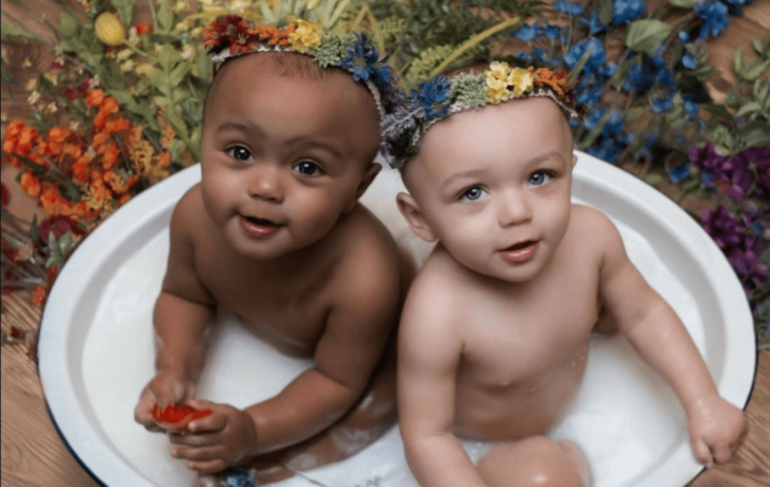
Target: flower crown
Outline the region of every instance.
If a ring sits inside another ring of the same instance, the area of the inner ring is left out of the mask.
[[[227,59],[244,54],[262,52],[290,52],[304,54],[312,57],[320,68],[339,67],[352,73],[354,80],[363,82],[371,92],[382,121],[387,110],[382,104],[383,100],[387,103],[394,98],[388,94],[396,89],[396,75],[384,59],[380,60],[379,52],[374,45],[365,35],[352,33],[338,34],[320,31],[319,24],[296,18],[292,19],[282,28],[275,25],[255,25],[237,15],[229,15],[212,21],[203,32],[203,42],[212,58],[215,74]]]
[[[505,62],[492,62],[482,74],[459,74],[449,78],[439,75],[419,85],[417,90],[413,90],[403,104],[387,115],[383,123],[382,135],[386,150],[384,155],[392,167],[399,167],[412,156],[419,152],[418,144],[421,138],[433,124],[453,114],[515,99],[538,97],[550,97],[570,117],[577,117],[572,90],[566,72],[554,71],[544,67],[512,68]]]

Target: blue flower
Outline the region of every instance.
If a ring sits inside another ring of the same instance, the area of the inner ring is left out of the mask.
[[[591,51],[589,57],[583,69],[592,73],[599,70],[606,61],[606,57],[603,45],[597,38],[589,37],[574,44],[569,51],[564,57],[564,61],[567,66],[571,68],[575,66],[582,58],[586,51]]]
[[[725,4],[730,14],[736,16],[741,16],[743,13],[739,6],[747,5],[752,2],[752,0],[719,0],[724,4]]]
[[[576,88],[576,103],[579,105],[586,105],[590,106],[595,104],[600,100],[603,93],[603,81],[596,76],[592,75],[585,75],[581,80],[579,84]]]
[[[570,16],[576,16],[581,14],[584,12],[584,8],[579,4],[575,2],[567,2],[564,0],[558,0],[553,4],[553,8],[558,11],[566,14]]]
[[[695,4],[694,9],[697,15],[704,21],[699,34],[700,38],[705,40],[710,36],[715,37],[719,36],[724,29],[729,25],[729,21],[726,16],[727,8],[723,3],[715,2],[711,2],[703,0]]]
[[[618,158],[624,149],[617,145],[615,141],[610,139],[604,139],[598,144],[587,149],[587,152],[591,155],[610,163],[615,164]]]
[[[666,168],[668,175],[669,179],[675,184],[679,184],[690,176],[690,171],[691,165],[689,161],[687,161],[680,166],[670,166],[670,165]]]
[[[638,157],[642,158],[646,158],[652,156],[652,150],[657,143],[658,139],[656,132],[648,132],[645,137],[645,141],[643,146],[638,153]]]
[[[678,84],[674,79],[672,70],[664,69],[657,74],[655,81],[655,86],[661,94],[662,96],[656,97],[651,100],[651,104],[652,108],[655,113],[661,113],[670,110],[675,105],[673,100],[678,88]]]
[[[674,106],[673,98],[665,95],[662,97],[657,97],[652,99],[650,103],[653,111],[656,113],[662,113],[669,110]]]
[[[346,58],[342,60],[339,66],[352,70],[353,76],[356,81],[368,81],[374,74],[374,64],[378,61],[379,55],[376,49],[372,44],[359,36],[358,41],[352,48],[346,51]]]
[[[533,58],[531,54],[527,52],[523,51],[518,52],[520,53],[515,54],[515,57],[522,60],[523,61],[527,62],[531,62]]]
[[[618,110],[613,110],[607,120],[601,131],[601,135],[606,138],[616,138],[622,135],[625,125],[624,119],[622,114]]]
[[[613,0],[613,17],[611,23],[615,26],[624,25],[640,18],[645,12],[646,8],[643,0]]]
[[[524,24],[512,36],[524,42],[529,42],[533,40],[536,36],[537,30],[535,26],[527,24]]]
[[[250,477],[252,476],[246,471],[235,467],[231,467],[227,476],[225,480],[227,487],[255,487]]]
[[[680,61],[682,66],[687,69],[690,70],[697,68],[698,62],[696,57],[685,48],[682,57]]]
[[[554,40],[558,39],[561,33],[561,27],[552,25],[546,22],[538,22],[537,27],[537,37],[545,37],[550,40]]]
[[[372,68],[373,80],[378,88],[383,89],[387,85],[391,83],[393,79],[393,70],[391,66],[387,64],[382,64],[384,65],[374,67]]]
[[[598,33],[602,32],[606,30],[608,26],[600,21],[597,11],[591,11],[589,18],[583,17],[578,19],[580,23],[588,27],[590,35],[594,35]]]
[[[426,116],[426,123],[433,120],[447,115],[449,107],[447,103],[450,87],[450,82],[445,76],[438,76],[428,81],[418,85],[418,90],[412,92],[412,105],[421,107],[424,111]]]
[[[695,96],[691,94],[685,94],[683,98],[683,105],[686,116],[690,119],[694,119],[698,114],[700,109],[699,106],[695,100]]]

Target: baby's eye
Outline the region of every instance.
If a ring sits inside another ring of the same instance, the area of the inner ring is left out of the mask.
[[[488,192],[482,188],[478,186],[473,186],[464,192],[461,196],[461,201],[476,201],[481,199],[488,195]]]
[[[246,161],[250,160],[251,156],[251,152],[246,148],[242,146],[235,146],[227,149],[227,153],[232,157],[237,160]]]
[[[531,175],[529,179],[529,184],[534,186],[538,186],[543,185],[547,183],[552,179],[551,175],[547,173],[542,171],[538,171]]]
[[[308,176],[316,176],[324,173],[321,168],[316,162],[309,160],[303,160],[294,165],[294,170],[299,173]]]

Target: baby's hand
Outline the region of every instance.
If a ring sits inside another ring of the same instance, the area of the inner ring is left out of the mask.
[[[152,407],[157,404],[162,408],[169,404],[173,405],[189,401],[194,399],[197,386],[195,382],[184,378],[178,373],[167,371],[160,371],[145,388],[142,392],[139,402],[135,410],[135,420],[150,431],[162,431],[155,422],[152,415]]]
[[[698,399],[687,408],[688,428],[693,451],[698,461],[710,468],[715,463],[724,463],[730,460],[737,450],[743,443],[748,432],[748,427],[742,411],[717,395]]]
[[[172,456],[188,460],[187,467],[200,473],[212,473],[237,464],[244,458],[254,455],[257,442],[257,434],[256,427],[252,419],[246,412],[225,404],[217,404],[206,401],[191,401],[190,405],[198,409],[209,409],[213,412],[210,416],[192,421],[188,426],[189,432],[183,435],[170,435],[171,442],[175,445],[172,449]]]

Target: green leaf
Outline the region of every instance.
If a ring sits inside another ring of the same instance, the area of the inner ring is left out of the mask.
[[[744,139],[744,148],[761,147],[770,147],[770,131],[767,127],[755,129],[747,134]]]
[[[655,50],[672,32],[673,26],[659,20],[646,19],[636,21],[630,24],[625,39],[625,44],[631,49],[638,52],[643,52],[652,55]]]
[[[18,37],[27,39],[32,40],[36,40],[39,38],[37,36],[25,30],[18,27],[7,24],[3,22],[0,25],[0,36],[4,38],[13,37]]]
[[[164,44],[160,53],[158,57],[158,63],[162,70],[167,73],[171,71],[176,63],[181,59],[179,54],[175,48],[170,44]]]
[[[728,154],[732,154],[734,146],[734,139],[726,127],[722,125],[717,125],[710,133],[707,137],[717,148]]]
[[[689,178],[682,184],[681,188],[682,192],[686,194],[691,192],[699,188],[701,184],[700,180],[697,178]]]
[[[174,17],[169,0],[160,0],[158,9],[157,14],[157,21],[162,31],[171,32],[174,26]]]
[[[755,39],[752,41],[752,45],[757,54],[758,54],[764,57],[767,57],[766,50],[770,47],[770,43],[764,45],[761,41]]]
[[[611,84],[615,89],[619,89],[623,83],[630,68],[633,64],[637,62],[641,62],[640,57],[638,55],[630,59],[625,60],[619,64],[611,78]]]
[[[672,6],[680,8],[688,9],[692,9],[694,6],[699,0],[669,0],[669,4]]]
[[[576,65],[572,68],[568,76],[570,82],[574,80],[579,76],[593,51],[594,50],[586,50],[586,51]]]
[[[662,180],[662,176],[658,174],[648,174],[644,176],[643,177],[645,181],[649,184],[653,186],[657,186]]]
[[[744,116],[749,113],[761,110],[760,104],[755,102],[751,102],[742,106],[736,113],[736,117],[740,117]]]
[[[174,68],[169,75],[169,83],[172,88],[177,87],[184,79],[187,74],[191,69],[191,65],[188,63],[181,63]]]
[[[78,35],[79,29],[79,23],[77,19],[73,16],[63,11],[60,16],[60,30],[63,35],[67,37],[74,37]]]
[[[111,3],[116,10],[117,14],[125,26],[130,26],[133,22],[133,11],[136,0],[110,0]]]
[[[599,19],[602,23],[606,24],[610,23],[614,14],[613,0],[599,0]]]
[[[58,242],[59,250],[62,255],[66,255],[70,249],[73,243],[71,231],[70,233],[69,231],[62,235]]]
[[[720,104],[702,104],[701,109],[705,110],[715,117],[729,122],[732,122],[734,119],[733,115],[729,112],[725,106]]]
[[[647,110],[645,106],[640,106],[629,109],[626,113],[624,118],[626,125],[632,125],[636,123]]]
[[[36,243],[39,242],[40,238],[39,234],[38,229],[37,215],[35,214],[32,219],[30,227],[30,234],[32,241]]]

